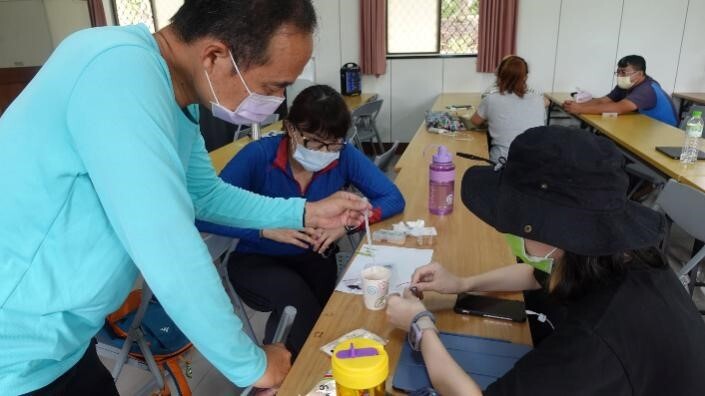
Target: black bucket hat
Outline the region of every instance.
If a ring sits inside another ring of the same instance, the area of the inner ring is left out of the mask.
[[[657,245],[665,232],[665,217],[659,213],[627,199],[628,177],[624,170],[624,156],[610,140],[579,129],[555,126],[530,128],[519,136],[511,144],[506,163],[499,171],[490,166],[476,166],[468,169],[463,178],[461,191],[462,201],[475,215],[501,232],[511,234],[552,245],[576,254],[594,256],[612,255],[623,251],[640,249]]]

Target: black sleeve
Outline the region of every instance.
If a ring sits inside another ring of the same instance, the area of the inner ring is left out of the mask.
[[[487,396],[556,395],[613,395],[632,394],[620,363],[602,339],[590,331],[574,324],[566,323],[551,336],[517,362],[509,372],[488,387],[483,394]]]
[[[648,79],[637,86],[633,88],[625,98],[629,100],[635,104],[638,109],[647,110],[655,107],[657,102],[656,95],[654,88]]]
[[[615,86],[612,91],[607,94],[606,96],[614,102],[618,102],[623,99],[627,96],[627,90],[620,88],[617,86]]]
[[[546,291],[548,282],[549,274],[543,271],[534,268],[533,273],[533,275],[535,279],[541,286]]]

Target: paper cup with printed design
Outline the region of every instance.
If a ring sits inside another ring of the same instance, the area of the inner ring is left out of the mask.
[[[385,308],[386,304],[386,297],[389,292],[389,286],[391,275],[392,274],[390,269],[384,266],[378,265],[374,265],[363,269],[361,273],[363,294],[363,299],[365,307],[371,310],[380,310]]]

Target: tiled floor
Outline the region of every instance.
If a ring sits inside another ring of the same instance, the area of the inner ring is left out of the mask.
[[[194,349],[187,354],[193,369],[193,377],[188,381],[194,396],[205,396],[238,395],[241,391],[233,385],[196,350]],[[130,366],[125,366],[117,384],[120,394],[124,396],[134,395],[150,383],[151,377],[147,372]],[[677,227],[674,227],[671,243],[673,253],[670,258],[671,264],[674,269],[680,268],[678,262],[689,257],[692,244],[692,239]],[[269,314],[253,311],[247,307],[247,315],[260,342],[264,334],[264,330]],[[695,299],[701,306],[705,306],[705,298],[702,291],[697,291]],[[342,251],[351,251],[351,246],[346,237],[342,239],[341,244]],[[108,368],[113,367],[114,361],[107,359],[102,359]],[[388,175],[393,179],[395,174],[391,165]],[[653,202],[653,198],[648,203]]]

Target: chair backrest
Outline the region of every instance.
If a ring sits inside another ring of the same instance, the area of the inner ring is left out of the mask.
[[[378,99],[364,104],[352,111],[351,115],[354,120],[358,118],[365,117],[369,117],[373,121],[375,120],[382,106],[384,99]]]
[[[349,129],[346,136],[346,143],[354,146],[360,150],[362,151],[363,150],[361,141],[358,137],[358,130],[356,126],[352,125]]]
[[[680,126],[679,124],[680,129],[685,130],[685,128],[687,121],[692,115],[693,111],[700,111],[704,116],[705,118],[705,106],[701,105],[692,105],[687,112],[683,114],[683,118],[680,122]]]
[[[656,203],[671,220],[689,234],[699,240],[705,240],[705,210],[701,210],[705,207],[705,193],[671,179],[667,183],[657,198]]]
[[[395,141],[390,149],[383,153],[375,157],[374,162],[384,173],[387,169],[391,161],[394,156],[400,141]]]

